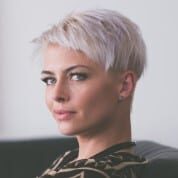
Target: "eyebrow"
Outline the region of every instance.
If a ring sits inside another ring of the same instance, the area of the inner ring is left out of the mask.
[[[74,65],[64,70],[65,73],[67,73],[72,70],[76,68],[81,67],[86,68],[90,70],[91,69],[87,66],[83,65]],[[46,70],[42,70],[41,74],[53,75],[55,74],[51,71]]]

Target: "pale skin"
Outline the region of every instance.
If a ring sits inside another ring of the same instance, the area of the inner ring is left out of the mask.
[[[46,103],[56,122],[61,133],[68,135],[76,136],[79,144],[79,151],[77,159],[82,159],[89,158],[98,153],[115,144],[131,140],[130,113],[131,102],[136,82],[136,75],[131,71],[127,71],[122,73],[110,71],[106,71],[103,66],[91,60],[83,53],[57,45],[48,45],[44,51],[44,61],[41,79],[46,83]],[[118,100],[121,95],[124,100],[120,101]]]

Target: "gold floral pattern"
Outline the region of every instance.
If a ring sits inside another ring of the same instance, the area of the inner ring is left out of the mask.
[[[113,146],[94,156],[88,159],[84,159],[75,161],[76,156],[77,157],[78,152],[77,148],[76,150],[68,151],[66,152],[53,162],[53,163],[41,176],[36,178],[138,178],[141,171],[144,166],[147,162],[145,159],[131,153],[123,150],[121,144],[120,144]]]

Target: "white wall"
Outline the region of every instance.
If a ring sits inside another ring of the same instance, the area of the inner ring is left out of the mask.
[[[51,25],[59,20],[63,16],[69,12],[76,9],[101,8],[108,8],[117,10],[129,17],[139,25],[141,29],[148,48],[148,68],[144,76],[140,81],[137,88],[132,116],[132,121],[133,135],[134,139],[146,139],[158,141],[162,143],[178,147],[178,116],[177,112],[178,108],[178,55],[177,51],[178,37],[178,22],[177,18],[178,14],[177,8],[178,4],[176,0],[151,0],[147,1],[139,0],[109,0],[105,1],[99,0],[51,0],[0,0],[0,83],[0,139],[24,139],[42,137],[50,137],[59,135],[56,125],[46,108],[44,102],[44,90],[40,81],[40,66],[37,61],[33,61],[31,56],[33,48],[30,41]]]

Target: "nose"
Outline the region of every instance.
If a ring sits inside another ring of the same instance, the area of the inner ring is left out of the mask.
[[[52,91],[51,96],[52,94],[52,99],[57,102],[65,102],[69,100],[69,91],[68,87],[66,83],[61,81],[58,81],[53,87],[51,93]]]

